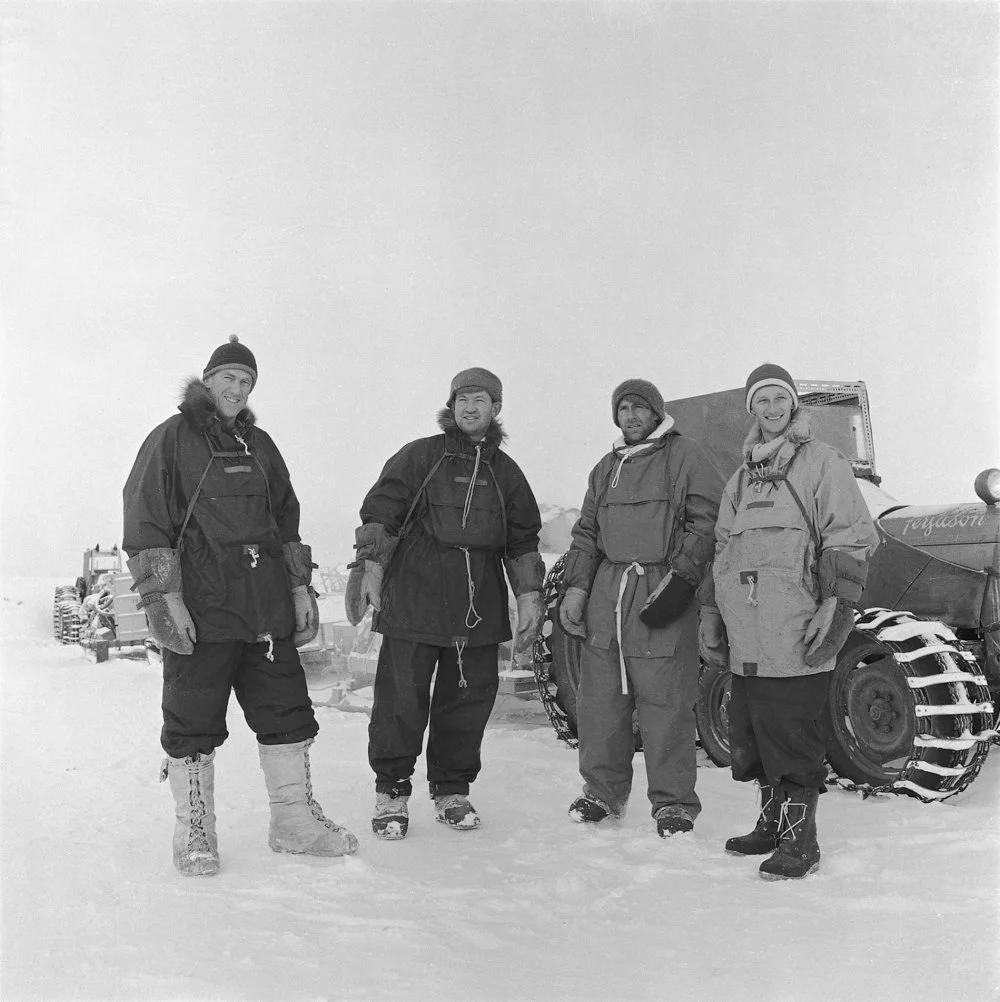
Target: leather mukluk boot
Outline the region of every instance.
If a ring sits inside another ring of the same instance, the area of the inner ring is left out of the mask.
[[[258,744],[260,761],[270,799],[271,817],[269,833],[269,845],[274,852],[300,853],[323,856],[338,856],[353,854],[358,849],[358,841],[350,831],[325,817],[321,805],[313,798],[308,751],[313,739],[299,742],[275,745]]]
[[[754,829],[749,834],[728,838],[724,848],[729,853],[743,855],[759,855],[773,853],[779,845],[779,824],[781,815],[782,795],[779,789],[761,781],[759,787],[761,800],[760,813]]]
[[[215,825],[214,796],[214,749],[209,755],[199,754],[183,758],[166,757],[161,768],[160,781],[169,780],[175,804],[175,827],[173,839],[173,861],[177,870],[185,876],[206,876],[215,874],[220,866]]]
[[[770,880],[802,878],[818,869],[820,858],[820,851],[817,840],[816,811],[820,791],[815,788],[800,788],[793,792],[789,792],[782,806],[780,842],[776,851],[760,865],[760,877]]]

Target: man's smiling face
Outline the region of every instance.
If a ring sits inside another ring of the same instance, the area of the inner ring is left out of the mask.
[[[241,410],[245,408],[254,384],[252,376],[242,369],[222,369],[207,377],[204,381],[212,394],[217,410],[224,424],[231,425]]]

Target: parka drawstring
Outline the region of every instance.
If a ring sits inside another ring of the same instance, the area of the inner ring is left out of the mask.
[[[234,430],[233,436],[238,443],[242,446],[245,451],[246,456],[251,456],[251,454],[247,444],[243,438],[236,432]]]
[[[464,505],[461,525],[464,530],[467,525],[467,521],[477,477],[480,468],[481,450],[481,443],[476,443],[475,448],[475,461]]]
[[[627,454],[622,454],[619,464],[612,478],[610,485],[611,489],[617,487],[623,466],[628,456]]]
[[[258,634],[257,642],[263,643],[267,643],[268,647],[264,657],[269,661],[274,663],[274,643],[272,634],[269,632]]]
[[[455,644],[457,656],[457,664],[460,677],[459,688],[467,688],[468,684],[464,675],[462,654],[467,644],[467,640],[455,638]]]
[[[628,695],[628,688],[626,666],[622,646],[622,608],[623,598],[627,585],[629,572],[634,569],[638,576],[645,576],[644,566],[634,561],[625,568],[620,579],[618,595],[615,611],[617,637],[621,679],[621,690],[623,695]]]
[[[475,584],[472,577],[470,552],[468,547],[460,547],[465,557],[469,603],[465,619],[465,625],[471,631],[482,621],[482,617],[478,613],[474,606],[475,590]],[[470,617],[475,617],[471,623]]]

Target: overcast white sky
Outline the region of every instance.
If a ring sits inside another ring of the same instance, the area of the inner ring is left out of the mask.
[[[1000,462],[997,390],[997,4],[838,2],[828,3],[70,3],[2,4],[3,478],[0,572],[76,576],[82,548],[121,539],[121,488],[142,438],[175,409],[179,387],[232,332],[256,352],[261,377],[250,403],[285,455],[304,508],[303,535],[324,565],[349,558],[359,503],[387,457],[409,439],[431,433],[454,371],[479,363],[503,378],[509,447],[543,502],[579,505],[589,470],[613,440],[609,391],[626,376],[652,378],[667,398],[738,386],[758,362],[779,361],[797,378],[864,379],[871,393],[877,461],[888,492],[913,504],[972,500],[975,473]]]

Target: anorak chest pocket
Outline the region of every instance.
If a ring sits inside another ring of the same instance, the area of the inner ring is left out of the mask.
[[[727,545],[716,561],[715,576],[717,598],[727,623],[742,623],[756,634],[759,629],[772,633],[786,631],[792,623],[799,624],[815,611],[817,601],[808,568],[811,544],[810,532],[798,508],[785,491],[770,491],[756,497],[753,491],[743,499],[740,510],[735,515]]]
[[[490,471],[481,465],[473,480],[471,466],[466,471],[456,464],[445,464],[427,487],[427,516],[432,534],[439,543],[446,546],[502,549],[506,543],[505,524],[498,490]]]
[[[644,496],[633,498],[606,497],[598,512],[597,520],[602,547],[609,560],[618,563],[626,563],[634,560],[644,563],[668,562],[670,555],[672,532],[675,519],[673,504],[665,488],[657,496]]]

